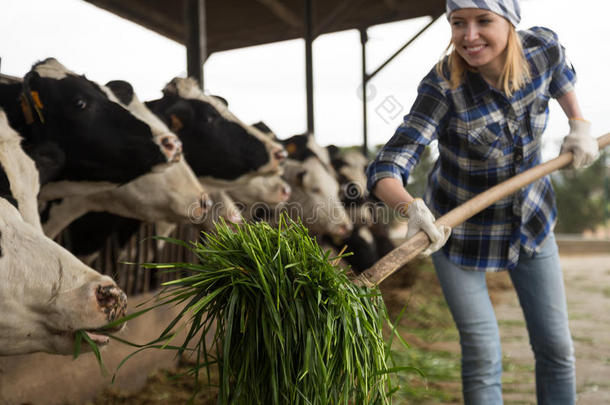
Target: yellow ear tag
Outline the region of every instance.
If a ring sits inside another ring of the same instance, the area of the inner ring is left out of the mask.
[[[40,109],[43,109],[43,105],[41,101],[40,100],[39,93],[36,91],[30,91],[31,96],[33,101],[34,101],[35,106]]]
[[[182,129],[184,126],[180,119],[174,114],[171,114],[170,116],[171,126],[170,124],[170,129],[174,132],[176,132]]]
[[[285,144],[285,148],[289,155],[293,155],[296,153],[297,149],[297,147],[295,143],[290,143],[286,145]]]

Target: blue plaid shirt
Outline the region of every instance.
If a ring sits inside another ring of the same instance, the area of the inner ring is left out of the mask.
[[[530,67],[531,80],[510,98],[485,82],[478,73],[468,72],[463,84],[452,90],[447,82],[433,68],[419,85],[417,98],[410,112],[367,170],[369,191],[381,178],[394,177],[406,184],[411,171],[417,163],[425,147],[433,140],[438,139],[439,157],[430,174],[424,199],[435,217],[439,217],[478,194],[515,175],[541,163],[541,136],[547,124],[549,98],[558,98],[572,90],[576,79],[574,70],[566,60],[564,50],[553,31],[540,27],[534,27],[528,30],[519,32],[525,55]],[[550,235],[556,220],[555,198],[548,176],[529,185],[514,195],[504,198],[455,228],[443,251],[452,262],[467,270],[496,271],[511,269],[516,266],[521,245],[528,252],[536,251]]]

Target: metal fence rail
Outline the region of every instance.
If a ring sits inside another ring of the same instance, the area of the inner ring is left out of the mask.
[[[192,262],[197,259],[194,254],[183,247],[172,243],[165,243],[153,238],[157,234],[154,224],[142,223],[135,235],[130,238],[124,247],[119,246],[119,241],[115,234],[106,240],[105,245],[99,252],[90,256],[79,257],[82,261],[102,274],[108,275],[114,279],[127,295],[132,296],[149,292],[160,288],[162,283],[178,278],[186,274],[182,272],[167,273],[156,269],[145,269],[139,264],[148,263]],[[193,241],[199,238],[199,230],[191,225],[179,225],[168,237],[186,241]],[[69,243],[63,233],[57,238],[57,242],[69,249]]]

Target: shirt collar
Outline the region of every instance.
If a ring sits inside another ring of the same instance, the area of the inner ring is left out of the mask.
[[[475,101],[480,101],[485,95],[491,91],[491,86],[483,79],[479,73],[470,71],[467,71],[465,80],[468,88],[472,95]]]

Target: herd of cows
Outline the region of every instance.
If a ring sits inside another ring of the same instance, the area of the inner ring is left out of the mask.
[[[188,224],[210,232],[219,218],[236,223],[244,220],[277,223],[281,211],[300,219],[319,241],[339,250],[345,245],[355,254],[345,259],[357,271],[365,270],[392,247],[384,221],[373,220],[376,212],[366,200],[364,171],[368,160],[359,152],[320,147],[309,133],[280,140],[261,122],[248,126],[230,112],[224,99],[204,94],[192,79],[174,78],[163,89],[163,98],[141,103],[128,82],[112,81],[103,86],[69,70],[51,57],[35,64],[22,80],[0,85],[0,269],[0,356],[41,351],[59,354],[72,353],[75,330],[84,330],[98,345],[108,343],[108,338],[95,330],[126,314],[126,296],[112,279],[99,273],[78,259],[95,254],[110,235],[119,231],[133,233],[141,222],[154,223],[159,234],[168,235],[177,224]],[[53,241],[60,233],[69,235],[69,250]]]

